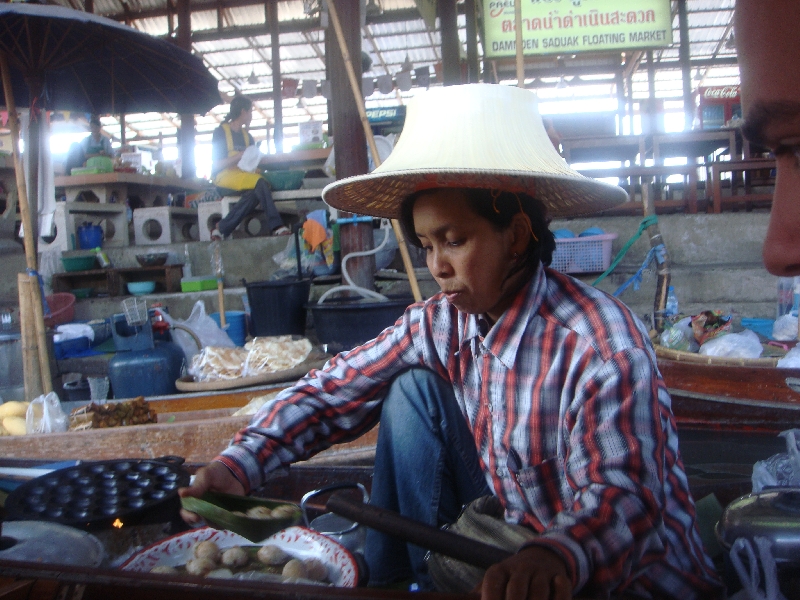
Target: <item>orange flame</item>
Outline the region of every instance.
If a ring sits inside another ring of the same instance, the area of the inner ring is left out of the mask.
[[[122,528],[123,526],[123,522],[119,519],[117,518],[112,524],[113,527],[118,528]]]

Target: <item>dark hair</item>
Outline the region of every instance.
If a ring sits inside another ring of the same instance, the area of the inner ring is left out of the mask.
[[[252,100],[243,95],[235,95],[231,102],[228,115],[225,117],[225,121],[229,122],[239,117],[243,111],[247,110],[248,111],[252,110],[253,104]]]
[[[94,124],[100,126],[101,122],[99,116],[95,115],[92,115],[90,119],[89,124]]]
[[[486,189],[454,188],[464,194],[472,211],[478,216],[488,221],[498,230],[503,230],[509,227],[514,216],[522,210],[530,219],[532,236],[528,245],[519,262],[510,275],[524,269],[536,270],[540,262],[545,266],[549,266],[556,247],[555,239],[548,227],[549,222],[544,205],[538,200],[526,194]],[[418,198],[427,192],[422,191],[411,195],[404,200],[401,206],[400,222],[407,241],[418,247],[423,247],[415,232],[413,217],[413,207]]]

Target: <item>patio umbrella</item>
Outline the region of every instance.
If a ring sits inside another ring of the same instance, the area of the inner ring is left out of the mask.
[[[165,40],[146,34],[107,18],[58,6],[14,3],[0,5],[0,51],[7,53],[12,86],[17,106],[28,106],[37,101],[41,108],[80,111],[99,114],[115,113],[170,112],[185,114],[202,114],[221,102],[216,80],[204,66],[201,59]]]
[[[198,58],[172,44],[102,17],[57,6],[13,3],[0,5],[0,72],[13,140],[18,139],[19,127],[16,111],[17,104],[35,109],[84,111],[96,113],[173,112],[184,114],[203,113],[220,102],[216,81]],[[40,389],[46,393],[52,390],[38,277],[34,219],[37,205],[36,194],[30,207],[18,147],[14,142],[13,147],[20,211],[25,232],[24,243],[30,292],[20,295],[21,305],[30,299],[38,348],[28,350],[38,356]],[[38,146],[37,130],[32,128],[31,149]],[[26,389],[33,374],[26,373]],[[39,170],[32,163],[30,172],[35,173]]]

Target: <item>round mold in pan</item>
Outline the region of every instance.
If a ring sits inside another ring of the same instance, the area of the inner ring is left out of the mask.
[[[177,488],[189,485],[189,474],[181,465],[184,460],[173,457],[150,460],[116,460],[85,463],[57,471],[29,481],[15,489],[8,497],[5,504],[8,520],[43,520],[85,528],[102,527],[120,519],[159,508],[173,498],[177,503]]]

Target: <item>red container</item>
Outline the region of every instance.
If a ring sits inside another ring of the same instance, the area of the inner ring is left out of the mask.
[[[50,316],[44,318],[46,327],[55,327],[60,324],[71,322],[74,317],[74,310],[76,299],[74,295],[70,293],[55,293],[45,298],[50,309]]]

